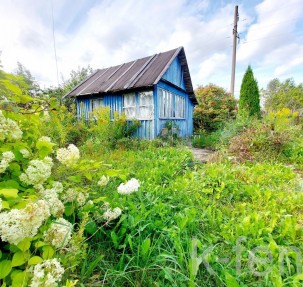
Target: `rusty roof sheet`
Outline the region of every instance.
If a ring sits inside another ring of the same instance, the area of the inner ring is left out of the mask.
[[[158,83],[174,59],[178,56],[184,71],[184,77],[186,89],[189,96],[194,103],[198,102],[194,94],[188,67],[183,46],[176,49],[146,57],[116,66],[98,70],[83,81],[67,94],[64,96],[81,96],[95,94],[109,93],[138,88],[148,87]]]

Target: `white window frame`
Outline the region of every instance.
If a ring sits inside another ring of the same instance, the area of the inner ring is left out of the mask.
[[[159,118],[162,119],[185,119],[186,102],[185,97],[176,94],[166,90],[162,88],[159,88],[158,100],[159,110]]]

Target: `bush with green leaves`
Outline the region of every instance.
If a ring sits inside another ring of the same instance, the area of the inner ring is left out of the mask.
[[[124,206],[119,206],[119,198],[138,190],[139,184],[137,180],[133,179],[125,183],[126,175],[112,169],[111,166],[98,161],[82,158],[79,149],[73,144],[67,144],[59,125],[58,132],[45,136],[44,131],[51,118],[63,118],[62,110],[53,99],[49,102],[45,100],[35,99],[25,94],[13,81],[14,77],[8,74],[2,73],[4,77],[0,79],[2,96],[0,114],[0,258],[0,285],[17,287],[24,286],[57,286],[66,280],[66,286],[75,286],[76,282],[68,279],[77,279],[78,264],[86,257],[86,236],[92,236],[99,229],[120,217]],[[100,191],[109,188],[117,194],[107,197],[99,195]],[[61,148],[48,136],[57,135]],[[48,111],[48,107],[53,107],[54,111]],[[61,125],[62,131],[66,128]]]
[[[194,108],[194,123],[196,131],[211,132],[215,131],[219,129],[229,120],[235,118],[236,114],[236,101],[234,97],[228,93],[222,88],[214,84],[210,84],[205,86],[200,86],[194,91],[198,101],[198,105]]]
[[[265,109],[268,111],[277,111],[282,109],[287,108],[294,112],[295,111],[302,113],[303,105],[303,83],[296,84],[293,79],[286,79],[285,81],[281,81],[277,78],[270,81],[267,86],[266,89],[262,90],[262,94],[265,99]]]

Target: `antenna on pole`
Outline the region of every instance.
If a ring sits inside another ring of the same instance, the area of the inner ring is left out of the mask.
[[[56,67],[57,82],[58,88],[59,86],[59,78],[58,67],[57,58],[56,45],[54,27],[54,21],[53,4],[53,0],[51,0],[51,4],[52,20],[52,27],[53,41],[54,51]]]
[[[236,58],[236,53],[237,41],[237,37],[239,40],[239,38],[237,30],[237,23],[239,20],[238,6],[239,5],[235,6],[234,17],[233,36],[233,48],[232,63],[232,67],[231,82],[230,91],[233,96],[234,94],[235,76]]]

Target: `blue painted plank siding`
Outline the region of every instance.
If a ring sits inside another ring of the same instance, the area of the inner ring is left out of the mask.
[[[111,94],[103,96],[103,106],[110,106],[111,118],[113,118],[113,114],[116,110],[121,115],[123,111],[123,93],[119,94]],[[153,120],[140,120],[141,126],[137,130],[134,135],[139,138],[152,139],[155,137],[155,129]],[[81,117],[80,110],[83,110],[83,115],[84,119],[88,120],[92,111],[91,106],[91,99],[101,98],[96,96],[97,97],[81,98],[76,98],[77,115],[79,119]],[[136,101],[138,104],[138,92],[136,92]]]
[[[163,128],[168,121],[172,121],[177,124],[179,131],[179,136],[184,137],[193,135],[193,112],[194,106],[186,92],[183,74],[184,74],[178,57],[176,57],[171,64],[157,85],[154,85],[153,89],[154,101],[154,116],[153,120],[140,120],[141,126],[134,134],[139,138],[152,139],[160,135]],[[160,118],[159,89],[162,89],[168,91],[185,99],[185,119],[174,118],[168,119]],[[111,111],[111,117],[113,117],[113,112],[118,111],[120,115],[123,111],[123,92],[113,94],[107,94],[103,96],[103,106],[109,106]],[[82,106],[84,113],[84,118],[88,120],[91,109],[91,99],[98,98],[97,96],[88,96],[88,98],[77,98],[76,105],[77,103],[77,114],[80,118],[80,105]],[[139,91],[135,91],[137,107],[137,113],[138,111]]]
[[[185,84],[183,76],[183,71],[179,60],[177,56],[173,61],[168,69],[165,73],[162,78],[163,79],[179,87],[184,90],[185,90]]]

